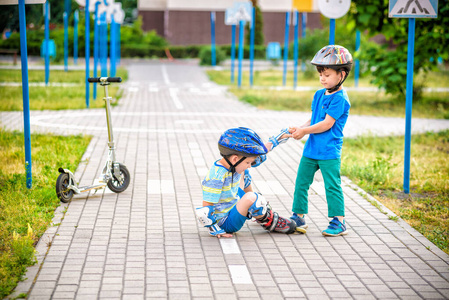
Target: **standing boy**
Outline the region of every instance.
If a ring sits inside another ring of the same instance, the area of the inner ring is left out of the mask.
[[[315,172],[320,169],[324,180],[328,210],[328,217],[332,218],[327,229],[321,233],[326,236],[336,236],[348,234],[345,222],[345,207],[340,175],[341,155],[343,140],[343,130],[349,114],[350,104],[348,96],[342,85],[351,70],[352,62],[352,56],[346,48],[336,45],[328,45],[319,50],[311,62],[317,69],[323,89],[317,91],[314,96],[311,108],[312,112],[311,118],[301,126],[288,128],[292,137],[298,140],[308,133],[309,137],[305,145],[298,170],[295,186],[292,220],[296,222],[298,227],[307,228],[304,215],[308,213],[308,190],[313,181]]]

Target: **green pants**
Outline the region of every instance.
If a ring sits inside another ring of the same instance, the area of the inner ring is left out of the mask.
[[[314,175],[318,169],[320,169],[324,180],[326,194],[326,198],[328,206],[328,217],[345,216],[344,198],[341,186],[340,167],[341,163],[341,159],[323,160],[314,160],[303,156],[301,159],[297,174],[292,211],[298,214],[308,214],[308,190],[313,181]]]

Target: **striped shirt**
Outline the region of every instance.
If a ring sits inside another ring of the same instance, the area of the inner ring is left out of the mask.
[[[203,197],[203,201],[213,203],[215,210],[215,215],[218,221],[225,216],[232,209],[239,199],[238,192],[240,185],[241,174],[236,173],[232,176],[231,172],[223,166],[218,164],[216,161],[202,182]]]

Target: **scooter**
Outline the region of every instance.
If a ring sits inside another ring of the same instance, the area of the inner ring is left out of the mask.
[[[105,188],[107,186],[112,191],[116,193],[120,193],[124,191],[128,188],[130,181],[130,174],[126,166],[116,161],[115,150],[115,143],[114,143],[110,108],[110,102],[112,98],[108,96],[108,85],[112,82],[120,82],[123,80],[119,77],[101,77],[99,78],[88,78],[88,82],[93,83],[98,83],[104,87],[105,95],[103,99],[105,101],[107,126],[108,130],[108,143],[109,151],[107,160],[101,174],[98,179],[98,183],[88,186],[80,186],[76,183],[74,175],[70,170],[62,168],[58,169],[60,173],[56,182],[56,193],[61,202],[67,203],[73,198],[74,194],[78,194],[92,190],[97,190]]]

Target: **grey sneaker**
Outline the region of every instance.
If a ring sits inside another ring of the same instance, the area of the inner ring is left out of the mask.
[[[300,232],[304,234],[306,233],[308,226],[305,221],[305,218],[303,217],[301,217],[295,213],[293,213],[292,217],[289,218],[296,223],[296,231]]]

